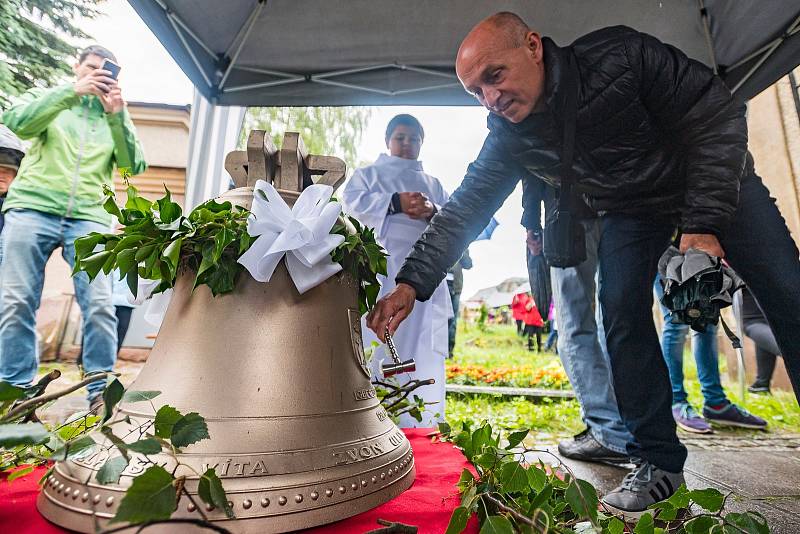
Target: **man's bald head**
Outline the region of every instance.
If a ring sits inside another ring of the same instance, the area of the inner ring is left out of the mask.
[[[531,30],[521,17],[514,13],[510,12],[499,12],[484,19],[477,27],[483,25],[492,30],[501,42],[508,48],[517,48],[525,45],[526,36]]]
[[[456,72],[466,90],[475,96],[487,109],[513,122],[519,122],[529,115],[539,103],[544,83],[544,72],[541,40],[518,15],[510,12],[499,12],[478,23],[463,40],[456,59]]]

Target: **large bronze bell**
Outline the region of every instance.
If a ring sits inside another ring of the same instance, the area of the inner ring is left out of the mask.
[[[282,261],[269,283],[257,282],[245,271],[233,292],[214,298],[206,285],[192,291],[192,272],[180,277],[150,357],[129,390],[159,390],[156,407],[168,403],[184,413],[197,412],[207,419],[211,439],[184,448],[178,459],[200,473],[214,467],[232,503],[236,520],[228,520],[222,510],[210,509],[197,498],[197,476],[186,468],[187,488],[208,518],[237,533],[267,533],[292,531],[336,521],[367,510],[393,498],[410,486],[415,478],[414,458],[408,441],[379,404],[362,347],[356,280],[341,272],[300,296]],[[91,449],[77,459],[58,462],[38,499],[38,508],[48,520],[76,531],[91,532],[111,519],[133,477],[147,469],[142,458],[133,458],[118,484],[101,485],[93,478],[110,453]],[[287,133],[280,153],[271,146],[264,132],[253,131],[246,151],[230,153],[225,164],[240,187],[220,197],[249,208],[256,179],[271,180],[290,206],[312,174],[325,173],[319,180],[335,187],[344,179],[344,163],[336,158],[305,155],[298,134]],[[132,429],[153,420],[155,414],[147,403],[121,403],[113,416],[116,420],[130,417]],[[196,505],[183,498],[173,517],[200,518]],[[170,524],[148,528],[147,532],[190,532],[192,527]],[[175,463],[166,453],[149,457],[169,469]],[[124,423],[115,426],[115,434],[125,436]],[[107,445],[104,436],[94,433],[95,441]],[[135,442],[139,433],[126,439]]]

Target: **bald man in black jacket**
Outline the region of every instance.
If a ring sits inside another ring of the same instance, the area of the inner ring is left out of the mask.
[[[652,285],[658,261],[677,229],[681,231],[680,250],[695,248],[726,259],[746,281],[763,308],[780,346],[796,392],[800,386],[800,263],[798,250],[775,204],[757,174],[747,148],[745,109],[712,70],[652,36],[621,26],[594,31],[564,48],[534,32],[515,14],[501,12],[481,22],[462,41],[455,67],[463,86],[491,111],[488,122],[490,132],[477,159],[470,165],[464,179],[415,246],[398,275],[396,289],[376,304],[367,323],[380,337],[387,325],[392,332],[411,310],[415,299],[425,300],[520,180],[539,179],[560,188],[566,87],[578,85],[573,170],[576,190],[600,216],[599,293],[618,403],[623,420],[635,438],[627,452],[643,461],[616,489],[604,497],[605,503],[635,518],[651,504],[672,495],[682,481],[686,450],[678,440],[671,412],[671,389],[652,316]]]

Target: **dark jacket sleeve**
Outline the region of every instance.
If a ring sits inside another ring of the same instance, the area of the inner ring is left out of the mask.
[[[540,179],[530,175],[522,178],[522,187],[523,193],[522,197],[523,213],[521,221],[521,225],[529,230],[537,230],[541,231],[541,208],[545,198],[545,192],[546,184]]]
[[[687,57],[683,52],[648,35],[637,33],[636,38],[627,40],[626,52],[632,68],[639,76],[640,96],[644,105],[672,142],[681,147],[687,156],[685,208],[680,228],[686,233],[708,233],[720,235],[728,225],[738,203],[738,190],[747,148],[747,132],[744,105],[735,101],[724,82],[706,66]]]
[[[490,132],[477,159],[469,165],[462,183],[432,220],[428,227],[414,246],[395,280],[410,285],[416,290],[418,300],[426,301],[445,277],[448,269],[457,262],[471,241],[485,228],[492,216],[512,192],[520,176],[517,168],[503,152],[494,135]]]

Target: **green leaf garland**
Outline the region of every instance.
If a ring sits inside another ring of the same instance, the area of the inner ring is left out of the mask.
[[[127,187],[127,200],[123,208],[118,207],[113,191],[106,186],[103,205],[106,211],[115,216],[122,227],[120,234],[91,233],[75,241],[76,262],[73,273],[86,272],[91,280],[103,272],[107,274],[117,269],[121,280],[125,278],[132,293],[136,296],[140,277],[155,281],[159,284],[152,293],[159,293],[173,287],[179,274],[188,269],[195,273],[194,286],[207,285],[215,296],[231,292],[244,268],[237,261],[254,240],[247,232],[248,211],[227,201],[221,202],[212,199],[198,206],[185,216],[178,204],[172,201],[170,191],[165,188],[165,196],[153,202],[141,197],[133,185]],[[386,274],[386,253],[378,243],[371,228],[365,227],[352,217],[343,214],[330,233],[345,236],[344,242],[331,252],[332,260],[339,263],[359,284],[359,307],[363,315],[375,304],[380,287],[377,276]]]

